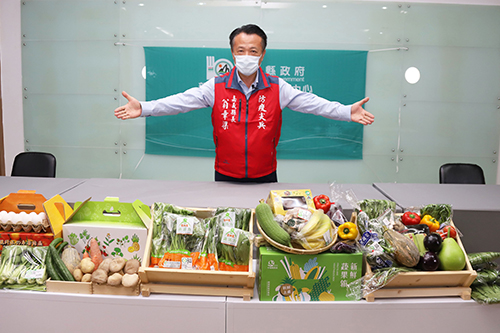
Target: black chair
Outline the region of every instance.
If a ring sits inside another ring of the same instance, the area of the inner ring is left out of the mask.
[[[28,177],[50,177],[54,178],[56,174],[56,159],[54,155],[50,153],[40,152],[22,152],[17,155],[14,160],[12,169],[11,176]]]
[[[484,174],[482,168],[478,165],[474,164],[462,163],[449,163],[441,166],[440,171],[439,178],[440,184],[485,184],[485,179]]]

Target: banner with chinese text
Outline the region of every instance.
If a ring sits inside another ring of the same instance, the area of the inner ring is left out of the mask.
[[[267,49],[262,65],[263,71],[280,77],[297,89],[313,93],[326,99],[348,105],[365,98],[365,84],[367,51],[311,50],[281,50]],[[278,158],[287,159],[362,159],[363,126],[355,123],[337,121],[284,109],[281,138],[277,148]],[[232,57],[229,49],[201,48],[144,47],[146,63],[146,100],[153,100],[175,94],[200,85],[210,78],[228,71],[233,67]],[[215,153],[211,115],[211,110],[207,108],[173,116],[152,117],[146,118],[146,153],[168,155],[213,157]]]

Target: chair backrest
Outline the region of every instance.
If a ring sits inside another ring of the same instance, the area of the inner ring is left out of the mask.
[[[485,184],[485,180],[484,175],[482,168],[478,165],[474,164],[462,163],[449,163],[441,166],[439,178],[440,184]]]
[[[55,177],[56,173],[56,159],[54,155],[50,153],[40,152],[22,152],[17,155],[14,160],[12,169],[11,176],[30,177]]]

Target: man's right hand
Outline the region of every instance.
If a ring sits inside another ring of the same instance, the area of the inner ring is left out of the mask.
[[[114,112],[115,116],[119,119],[125,120],[127,119],[131,119],[139,117],[142,113],[142,109],[141,105],[138,100],[133,97],[129,95],[124,91],[123,90],[122,95],[129,101],[126,105],[118,107]]]

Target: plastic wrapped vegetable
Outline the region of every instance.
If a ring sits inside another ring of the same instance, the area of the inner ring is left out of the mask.
[[[45,258],[47,251],[47,247],[33,247],[21,245],[12,245],[3,247],[0,263],[0,280],[4,288],[45,291],[45,283],[47,276],[45,265]]]

